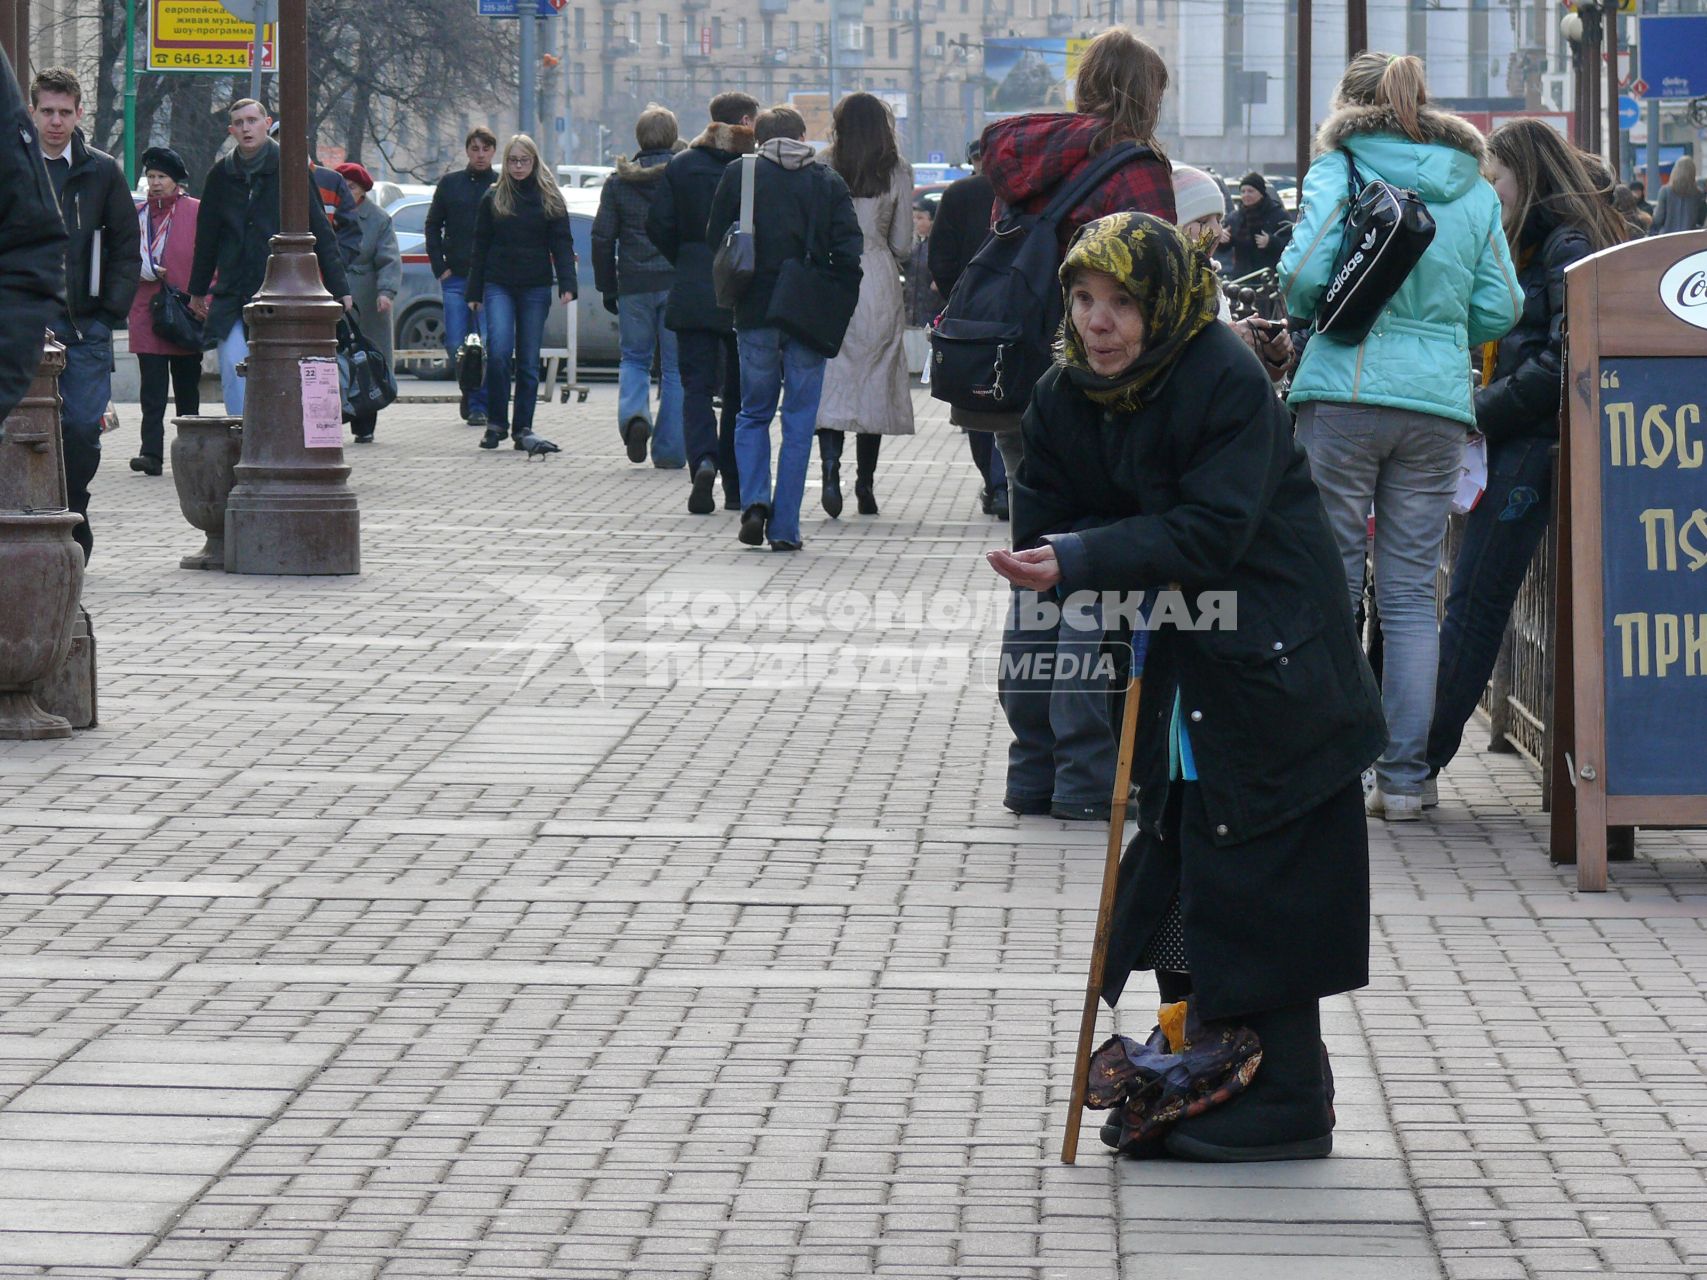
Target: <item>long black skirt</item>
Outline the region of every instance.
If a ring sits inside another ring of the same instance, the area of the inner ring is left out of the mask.
[[[1172,782],[1159,834],[1139,831],[1123,855],[1103,991],[1105,1001],[1116,1005],[1130,973],[1147,965],[1143,957],[1178,895],[1186,956],[1200,1016],[1206,1019],[1230,1018],[1293,1005],[1368,985],[1369,881],[1367,824],[1360,781],[1353,777],[1347,786],[1308,812],[1243,844],[1216,846],[1196,783]]]

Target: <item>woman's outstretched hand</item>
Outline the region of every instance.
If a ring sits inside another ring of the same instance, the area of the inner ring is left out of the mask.
[[[1039,547],[1017,552],[994,550],[986,553],[986,559],[997,573],[1015,586],[1040,591],[1052,589],[1061,582],[1062,576],[1055,549],[1047,543]]]

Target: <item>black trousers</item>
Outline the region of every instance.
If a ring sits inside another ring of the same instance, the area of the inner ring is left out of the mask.
[[[677,360],[683,391],[683,428],[689,475],[697,471],[701,462],[710,458],[718,468],[725,496],[739,503],[739,483],[735,449],[735,427],[741,401],[740,368],[736,334],[695,330],[677,331]],[[720,420],[712,400],[721,392]]]
[[[199,383],[203,358],[199,354],[181,355],[138,354],[141,384],[140,397],[142,414],[140,454],[158,460],[164,458],[164,417],[168,402],[168,382],[175,401],[176,416],[192,416],[200,413]]]

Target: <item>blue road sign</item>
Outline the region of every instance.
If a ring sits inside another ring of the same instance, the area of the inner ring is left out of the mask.
[[[1619,98],[1619,128],[1626,130],[1632,129],[1640,122],[1642,105],[1638,99],[1626,95]]]
[[[1648,85],[1648,96],[1667,99],[1690,98],[1707,95],[1707,15],[1643,16],[1640,20],[1640,53],[1641,77]]]
[[[477,16],[493,18],[519,18],[523,8],[523,0],[477,0]],[[535,0],[535,16],[539,18],[551,18],[557,16],[560,10],[552,5],[551,0]]]
[[[945,163],[945,153],[938,151],[933,151],[928,154],[927,163],[934,164],[940,164]]]

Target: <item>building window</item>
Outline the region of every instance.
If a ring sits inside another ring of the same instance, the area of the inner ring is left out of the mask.
[[[875,46],[874,37],[874,29],[870,26],[863,27],[863,45],[864,53],[868,56],[873,55]]]
[[[762,46],[767,52],[774,47],[774,21],[769,17],[764,17],[762,21]]]
[[[714,16],[711,20],[711,44],[714,49],[722,49],[723,39],[723,24],[721,16]]]
[[[574,35],[578,48],[585,48],[585,14],[583,9],[577,7],[574,13]]]
[[[630,14],[629,29],[629,38],[635,46],[639,46],[641,39],[641,13],[635,12]]]
[[[658,18],[657,41],[660,45],[667,45],[669,41],[669,19],[667,14],[659,13]]]
[[[899,27],[891,26],[888,33],[888,55],[891,60],[899,59]]]
[[[584,63],[575,63],[573,70],[573,83],[575,96],[586,96],[586,69]]]
[[[744,50],[747,46],[747,23],[744,17],[736,20],[735,48]]]
[[[800,52],[800,23],[797,21],[790,21],[790,43],[789,47],[791,52]]]

